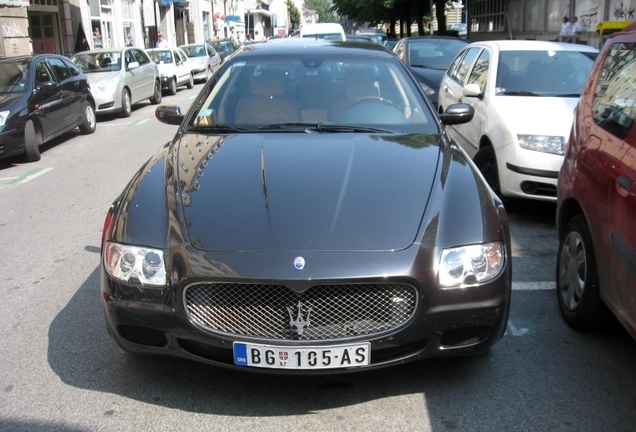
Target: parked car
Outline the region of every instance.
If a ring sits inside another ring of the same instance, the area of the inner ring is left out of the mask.
[[[456,37],[434,36],[419,36],[415,37],[406,37],[399,40],[396,44],[393,49],[397,56],[408,65],[427,95],[436,107],[438,106],[439,90],[441,81],[448,67],[462,49],[468,45],[468,41]]]
[[[312,23],[314,24],[305,23],[300,27],[300,37],[303,38],[319,39],[332,40],[337,40],[342,41],[346,40],[346,35],[344,29],[340,23]]]
[[[41,156],[39,147],[52,139],[77,127],[84,134],[90,134],[96,130],[95,103],[88,80],[82,72],[65,57],[51,54],[44,55],[9,57],[0,59],[0,159],[24,153],[27,161],[38,161]]]
[[[453,23],[448,26],[448,29],[453,31],[457,31],[458,32],[458,36],[463,37],[467,36],[467,24],[465,23]]]
[[[243,44],[238,40],[234,38],[227,38],[223,39],[211,40],[210,43],[215,50],[220,56],[222,62],[237,51],[243,48]]]
[[[582,93],[575,115],[558,181],[557,227],[559,236],[559,249],[557,261],[557,286],[558,302],[565,321],[574,328],[581,330],[592,330],[602,326],[613,313],[632,336],[636,340],[636,130],[634,123],[636,115],[636,23],[624,31],[610,36],[591,72]]]
[[[159,69],[159,74],[161,79],[162,89],[167,91],[171,95],[176,95],[178,87],[185,86],[189,89],[194,88],[194,77],[191,64],[185,52],[179,48],[158,48],[146,50],[151,59],[156,63]]]
[[[495,192],[501,196],[556,201],[556,189],[558,173],[562,163],[565,140],[572,125],[572,114],[598,51],[591,46],[543,41],[526,41],[506,40],[473,43],[465,47],[458,55],[445,74],[440,87],[439,111],[459,101],[472,105],[475,110],[475,120],[469,124],[450,126],[449,131],[463,149],[470,155]]]
[[[152,104],[159,104],[162,99],[161,83],[157,64],[153,62],[144,50],[134,47],[127,47],[118,49],[106,48],[80,52],[72,57],[71,61],[81,69],[87,75],[96,103],[96,114],[117,113],[124,117],[130,117],[133,105],[149,98]]]
[[[384,31],[380,29],[370,28],[360,28],[356,31],[356,35],[363,35],[369,37],[372,41],[382,45],[386,41],[388,40],[388,36]],[[347,34],[347,39],[349,36]]]
[[[233,56],[200,92],[185,115],[177,106],[160,106],[154,114],[164,123],[180,125],[174,137],[143,165],[108,211],[103,234],[101,274],[102,300],[109,332],[124,349],[136,353],[172,355],[216,365],[257,370],[320,372],[337,369],[347,371],[375,368],[428,357],[474,354],[488,350],[505,333],[511,296],[511,262],[510,235],[505,209],[463,152],[448,139],[443,125],[471,120],[473,110],[466,104],[457,104],[438,117],[404,64],[389,52],[374,45],[296,39],[282,43],[260,43]],[[327,72],[342,69],[342,81]],[[332,107],[340,113],[329,122]]]
[[[346,40],[352,42],[369,42],[373,43],[374,42],[369,36],[365,35],[355,35],[350,34],[346,35]]]
[[[195,81],[200,81],[207,82],[210,77],[218,70],[222,62],[221,57],[209,43],[202,44],[193,44],[180,46],[188,57],[192,67],[193,76]]]

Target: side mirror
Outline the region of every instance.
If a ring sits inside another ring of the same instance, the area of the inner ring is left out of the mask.
[[[131,62],[127,65],[127,69],[130,70],[137,68],[140,66],[138,62],[134,61],[135,62]]]
[[[173,125],[179,125],[183,120],[185,116],[183,115],[179,106],[175,105],[171,106],[165,105],[160,105],[155,111],[155,115],[157,119],[163,123]]]
[[[458,103],[449,106],[444,113],[439,116],[441,120],[444,125],[448,125],[463,124],[469,122],[473,118],[475,113],[474,108],[470,105],[462,103]]]
[[[483,98],[483,92],[481,88],[478,84],[468,84],[463,87],[462,94],[462,96],[467,97],[475,97],[481,99]]]

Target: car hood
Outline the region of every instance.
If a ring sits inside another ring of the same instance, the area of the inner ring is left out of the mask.
[[[230,137],[184,136],[179,143],[178,177],[180,206],[191,245],[202,250],[262,251],[319,250],[400,250],[412,244],[417,234],[435,178],[440,151],[440,137],[436,135],[376,135],[312,133],[275,134],[240,134]]]
[[[411,66],[410,69],[419,81],[427,85],[433,89],[437,91],[444,76],[446,70],[441,70],[437,69],[416,67]]]
[[[203,56],[204,57],[191,57],[188,59],[191,64],[195,66],[200,66],[205,65],[207,57]]]
[[[24,95],[24,93],[8,93],[6,94],[0,94],[0,107],[3,108],[8,107],[12,104],[18,99]]]
[[[531,97],[511,96],[495,96],[495,108],[502,123],[507,125],[512,134],[525,134],[559,136],[567,137],[570,131],[573,119],[573,112],[580,98]]]
[[[91,72],[84,74],[87,76],[89,83],[93,86],[99,83],[105,83],[112,80],[118,80],[120,75],[120,71],[115,71],[111,72]]]

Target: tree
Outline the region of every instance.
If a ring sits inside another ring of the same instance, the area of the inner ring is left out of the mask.
[[[339,19],[337,15],[333,11],[331,2],[328,0],[305,0],[305,8],[316,10],[319,17],[319,22],[326,23],[338,23]]]
[[[300,26],[301,20],[301,16],[300,12],[295,5],[293,1],[289,0],[288,0],[287,5],[289,9],[289,15],[290,23],[292,28],[297,28]]]

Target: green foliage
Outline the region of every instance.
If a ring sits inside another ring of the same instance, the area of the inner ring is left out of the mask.
[[[324,23],[338,23],[339,19],[338,17],[332,8],[332,3],[328,0],[305,0],[305,8],[312,9],[316,10],[319,16],[319,22]]]
[[[290,17],[290,21],[291,25],[293,28],[297,28],[300,26],[301,20],[301,14],[300,12],[295,5],[291,0],[287,0],[287,6],[289,7]]]

